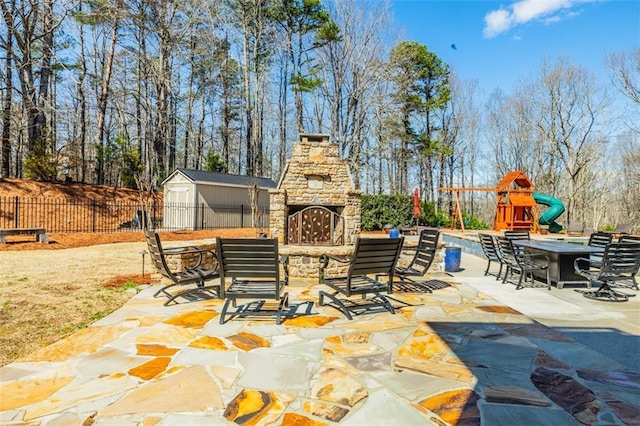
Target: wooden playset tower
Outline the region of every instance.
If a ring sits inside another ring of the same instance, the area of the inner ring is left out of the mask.
[[[522,170],[516,170],[508,173],[496,186],[497,196],[497,201],[496,214],[494,222],[494,230],[526,230],[532,232],[538,232],[538,206],[533,196],[534,185]]]

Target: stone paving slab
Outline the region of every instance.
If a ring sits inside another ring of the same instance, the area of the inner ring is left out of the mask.
[[[237,319],[219,325],[220,300],[208,300],[163,307],[164,299],[153,299],[154,287],[146,288],[118,311],[83,330],[0,369],[0,424],[42,425],[202,425],[231,424],[254,425],[439,425],[590,424],[633,425],[640,419],[640,375],[532,319],[455,278],[439,277],[432,293],[394,293],[396,314],[380,313],[358,316],[352,322],[330,307],[314,306],[315,315],[290,318],[277,326],[273,318]],[[321,287],[309,281],[294,281],[289,290],[291,301],[316,300]]]

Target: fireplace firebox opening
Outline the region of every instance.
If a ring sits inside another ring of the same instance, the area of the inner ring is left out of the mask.
[[[343,207],[333,206],[289,206],[289,214],[287,220],[287,243],[294,245],[327,245],[331,246],[344,244],[344,221],[342,217],[342,213]]]

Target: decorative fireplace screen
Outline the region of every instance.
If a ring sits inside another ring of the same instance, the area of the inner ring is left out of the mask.
[[[340,214],[326,207],[320,206],[311,206],[302,209],[289,215],[287,222],[287,238],[288,244],[301,245],[344,245],[344,221]]]

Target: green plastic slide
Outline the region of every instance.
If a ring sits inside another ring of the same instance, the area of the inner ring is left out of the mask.
[[[549,231],[555,233],[562,231],[562,226],[554,221],[565,212],[565,207],[561,200],[555,197],[548,195],[534,192],[532,195],[537,204],[543,205],[548,207],[546,211],[539,217],[538,223],[541,225],[549,225]]]

